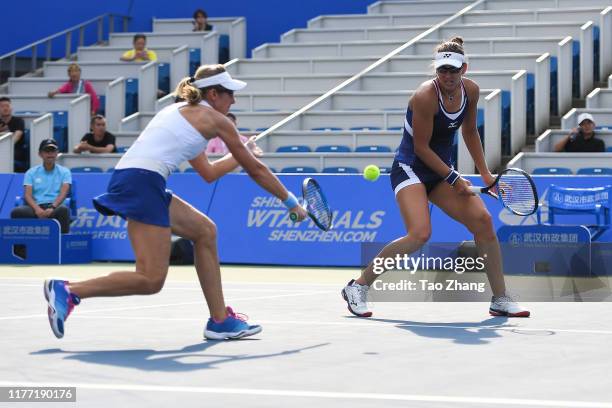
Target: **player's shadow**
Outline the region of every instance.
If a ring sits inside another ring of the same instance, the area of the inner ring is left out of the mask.
[[[497,330],[502,328],[506,329],[515,327],[515,325],[507,325],[508,317],[492,317],[480,322],[454,322],[450,323],[428,322],[424,322],[401,320],[369,318],[368,321],[376,321],[396,324],[398,328],[410,331],[420,336],[424,337],[453,340],[454,344],[481,345],[490,343],[492,339],[501,337]]]
[[[40,355],[57,354],[64,355],[64,360],[75,360],[87,363],[133,368],[145,371],[176,372],[218,368],[220,365],[228,363],[286,356],[297,354],[309,350],[329,345],[331,343],[322,343],[311,346],[274,353],[249,355],[250,354],[215,354],[206,352],[216,345],[227,342],[217,341],[204,341],[175,350],[162,350],[142,349],[120,350],[72,351],[67,351],[60,349],[48,349],[29,353],[33,355]],[[239,340],[242,342],[251,340]]]

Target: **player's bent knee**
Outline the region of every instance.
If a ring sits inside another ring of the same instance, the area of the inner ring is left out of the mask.
[[[412,230],[414,231],[409,231],[409,235],[407,236],[413,241],[418,243],[422,245],[426,243],[430,240],[431,236],[431,227],[425,227],[421,228],[416,228]]]
[[[211,221],[206,221],[200,223],[199,228],[199,233],[200,231],[199,237],[200,239],[200,237],[208,241],[216,240],[217,234],[217,229],[216,224],[215,224]]]
[[[147,281],[145,289],[146,294],[154,294],[159,293],[162,289],[164,285],[165,281],[165,278],[148,278]]]

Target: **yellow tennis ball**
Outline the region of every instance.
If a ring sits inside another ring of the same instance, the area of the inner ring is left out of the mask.
[[[380,170],[378,166],[374,165],[370,165],[366,166],[363,171],[363,175],[364,179],[371,181],[375,181],[379,178],[380,174]]]

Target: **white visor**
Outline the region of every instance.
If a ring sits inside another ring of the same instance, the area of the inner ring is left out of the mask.
[[[247,84],[246,82],[238,80],[232,78],[228,72],[223,72],[213,76],[196,80],[190,84],[194,86],[199,89],[217,85],[219,85],[229,90],[236,91],[243,89]]]
[[[465,61],[464,55],[458,53],[450,52],[439,52],[435,54],[434,62],[434,66],[436,69],[447,64],[456,68],[460,68]]]

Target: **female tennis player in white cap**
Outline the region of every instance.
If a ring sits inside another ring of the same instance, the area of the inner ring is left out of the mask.
[[[236,128],[226,115],[230,107],[235,101],[233,93],[244,88],[246,83],[232,78],[222,65],[200,66],[194,77],[183,79],[177,87],[175,94],[185,101],[167,107],[157,113],[116,166],[106,193],[94,198],[95,208],[104,215],[118,215],[127,220],[127,229],[136,260],[136,272],[115,272],[107,276],[79,282],[50,279],[45,282],[45,295],[48,301],[48,312],[52,330],[58,338],[63,337],[65,321],[72,310],[83,299],[93,297],[155,294],[162,289],[168,271],[172,233],[193,241],[196,271],[210,312],[210,317],[204,330],[204,336],[209,339],[234,339],[259,333],[262,326],[249,324],[224,303],[216,241],[216,227],[211,219],[165,188],[166,179],[183,161],[188,161],[206,182],[211,182],[240,166],[262,187],[281,200],[300,222],[307,215],[295,197],[241,141]],[[221,138],[231,153],[211,163],[205,153],[207,141],[217,136]]]
[[[411,98],[408,105],[402,141],[396,153],[390,176],[392,187],[408,234],[390,243],[378,254],[377,258],[392,258],[399,254],[411,254],[427,242],[431,234],[431,223],[429,209],[430,201],[452,218],[464,225],[473,234],[480,256],[484,257],[486,270],[493,294],[489,311],[493,316],[526,317],[530,314],[507,295],[502,268],[501,253],[491,217],[481,198],[470,191],[470,183],[453,168],[451,157],[453,141],[457,130],[460,126],[467,147],[485,184],[489,185],[495,181],[486,164],[477,126],[477,104],[479,96],[479,87],[474,81],[462,77],[467,68],[462,39],[457,37],[438,45],[434,59],[436,77],[423,83]],[[368,317],[372,315],[367,306],[367,291],[377,278],[371,262],[358,279],[350,281],[342,291],[350,312],[361,317]]]

